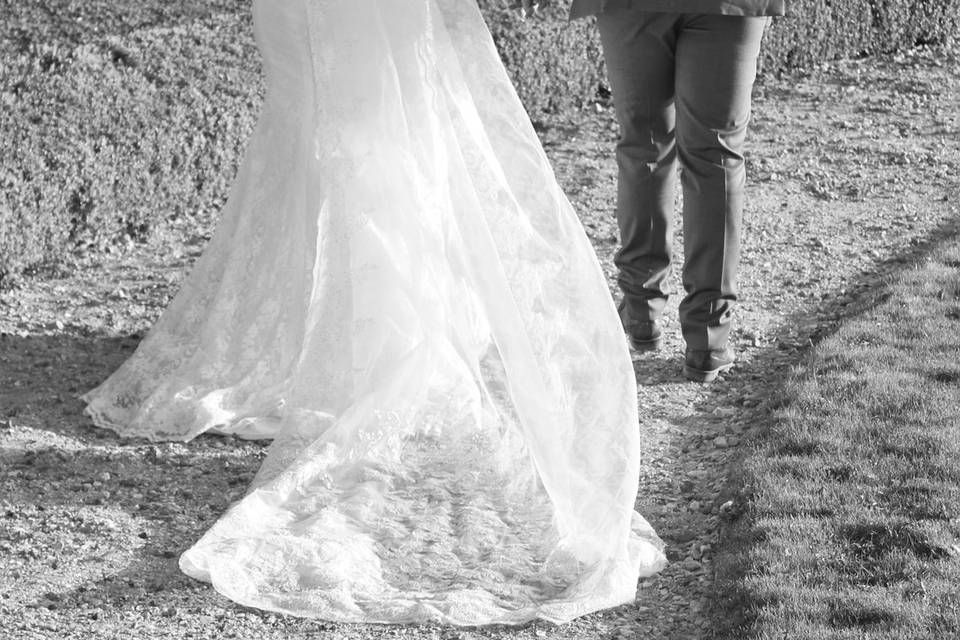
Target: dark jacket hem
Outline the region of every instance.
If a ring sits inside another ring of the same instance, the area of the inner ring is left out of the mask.
[[[652,12],[661,12],[695,14],[716,14],[748,17],[753,16],[781,16],[786,14],[785,0],[575,0],[571,9],[570,19],[574,19],[597,14],[609,9],[632,7]]]

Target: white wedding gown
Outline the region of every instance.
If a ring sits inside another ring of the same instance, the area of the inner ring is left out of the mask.
[[[659,539],[633,508],[638,489],[638,420],[633,370],[615,310],[591,246],[555,178],[494,48],[474,0],[255,0],[255,31],[265,62],[268,89],[263,111],[216,233],[180,291],[133,356],[111,378],[85,396],[93,422],[127,436],[186,441],[208,431],[274,439],[252,488],[181,557],[181,568],[242,605],[338,621],[377,622],[439,621],[454,624],[519,623],[537,618],[559,622],[634,599],[638,576],[656,573],[664,563]]]

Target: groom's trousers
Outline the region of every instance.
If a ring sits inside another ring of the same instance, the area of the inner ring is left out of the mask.
[[[668,297],[673,240],[673,217],[678,163],[681,168],[684,255],[682,282],[686,294],[679,306],[680,323],[688,349],[721,349],[727,344],[733,305],[737,298],[737,275],[745,180],[744,147],[760,43],[768,18],[716,15],[647,12],[629,6],[605,10],[597,19],[621,134],[616,153],[619,171],[617,209],[621,246],[615,257],[619,284],[624,296],[620,311],[624,325],[659,318]]]

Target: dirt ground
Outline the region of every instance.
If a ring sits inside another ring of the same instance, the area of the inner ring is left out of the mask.
[[[735,370],[717,383],[698,386],[680,376],[682,350],[674,298],[667,309],[665,350],[635,358],[645,457],[637,506],[665,539],[671,564],[659,577],[641,582],[636,603],[585,617],[562,627],[538,623],[519,628],[450,629],[442,627],[337,625],[282,616],[238,606],[178,572],[177,557],[241,494],[263,457],[264,445],[206,435],[188,444],[156,444],[124,439],[92,427],[77,396],[105,378],[131,351],[170,298],[203,246],[210,229],[180,229],[113,255],[77,258],[69,272],[38,274],[16,290],[0,293],[0,624],[0,637],[17,639],[116,638],[273,638],[563,639],[640,638],[680,640],[711,637],[712,553],[722,541],[723,514],[736,504],[736,487],[727,485],[728,470],[749,440],[763,436],[769,392],[803,358],[804,348],[841,321],[858,292],[915,260],[918,247],[938,240],[960,209],[960,58],[957,52],[923,49],[896,56],[831,64],[808,74],[783,79],[765,78],[758,86],[749,146],[749,190],[743,241],[742,293],[734,339],[740,360]],[[545,145],[611,280],[616,237],[613,211],[615,172],[612,148],[617,132],[609,108],[540,127]]]

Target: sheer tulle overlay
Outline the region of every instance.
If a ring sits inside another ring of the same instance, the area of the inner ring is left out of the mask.
[[[255,30],[264,58],[268,90],[262,114],[216,233],[181,290],[133,356],[107,381],[85,396],[94,423],[129,436],[186,441],[208,430],[274,441],[251,489],[181,557],[181,568],[241,604],[305,616],[357,622],[439,621],[456,624],[520,623],[537,617],[558,622],[634,599],[637,578],[662,568],[661,542],[633,508],[639,486],[638,417],[632,367],[606,285],[587,238],[556,180],[472,0],[256,0]]]

